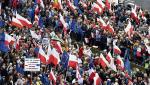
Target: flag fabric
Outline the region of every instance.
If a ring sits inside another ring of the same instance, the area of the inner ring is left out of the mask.
[[[124,66],[126,70],[127,70],[130,75],[131,73],[131,67],[129,59],[129,54],[130,56],[129,51],[130,50],[126,50],[125,57]]]
[[[68,25],[65,21],[62,15],[60,14],[59,13],[60,20],[63,26],[63,30],[65,34],[66,34],[68,27]]]
[[[35,10],[35,15],[38,15],[40,11],[39,7],[40,6],[36,5]]]
[[[15,26],[19,28],[23,28],[23,24],[16,18],[12,17],[12,21],[11,21],[10,25]]]
[[[40,40],[41,36],[36,34],[36,32],[31,30],[30,31],[32,38],[34,38]]]
[[[98,74],[99,73],[96,73],[94,79],[94,84],[92,85],[100,85],[101,84],[101,80]]]
[[[62,2],[61,0],[58,0],[58,4],[60,9],[62,10],[63,9]]]
[[[43,28],[44,24],[44,22],[42,16],[39,16],[38,26],[41,28]]]
[[[111,3],[107,0],[105,0],[105,5],[108,10],[111,10]]]
[[[57,52],[55,48],[53,48],[50,54],[51,55],[47,55],[48,57],[48,62],[46,63],[51,64],[52,64],[56,66],[57,65],[58,65],[60,61],[60,57],[58,52]]]
[[[89,76],[89,81],[93,81],[94,78],[96,73],[93,69],[94,68],[92,68],[88,70]]]
[[[39,49],[38,57],[43,64],[46,64],[47,61],[45,52],[43,50],[42,46],[40,46]]]
[[[75,55],[71,55],[70,53],[69,58],[68,66],[73,68],[76,69],[76,65],[78,64],[78,60],[76,56]]]
[[[135,21],[138,25],[140,23],[138,17],[137,13],[136,12],[137,5],[136,7],[136,4],[134,8],[132,8],[131,13],[131,17],[134,21],[135,19]]]
[[[101,15],[102,13],[102,8],[100,8],[98,4],[94,3],[92,5],[92,10],[97,13]]]
[[[5,42],[0,40],[0,51],[3,52],[7,53],[9,50],[9,46],[5,44]]]
[[[100,64],[102,67],[103,68],[109,67],[109,63],[108,62],[105,58],[101,52],[99,60]]]
[[[110,67],[113,71],[117,72],[116,65],[114,63],[114,58],[112,58],[110,63]]]
[[[41,7],[44,8],[45,7],[43,1],[44,0],[35,0],[38,5],[39,3]]]
[[[69,8],[73,11],[76,10],[76,6],[73,5],[70,1],[71,0],[67,0],[67,4]]]
[[[80,81],[82,77],[81,76],[79,71],[79,67],[80,66],[76,65],[76,77],[78,80],[79,81]]]
[[[67,52],[65,51],[64,51],[61,58],[61,62],[60,62],[62,66],[63,69],[66,69],[68,66],[69,56]]]
[[[63,43],[63,40],[58,37],[55,33],[54,31],[50,33],[51,39],[54,40],[58,41],[62,43]]]
[[[100,27],[104,30],[106,29],[107,25],[101,17],[96,19],[98,20],[97,21],[100,23]]]
[[[106,56],[107,61],[110,63],[111,62],[113,57],[112,56],[110,52],[108,52],[108,54]]]
[[[16,14],[16,19],[18,19],[21,23],[22,25],[27,27],[30,28],[32,27],[32,23],[30,21],[18,14]]]
[[[116,63],[122,71],[123,69],[124,71],[124,63],[121,57],[118,55],[116,59]]]
[[[79,1],[81,0],[74,0],[74,5],[78,7]]]
[[[63,53],[62,48],[60,42],[53,40],[51,40],[51,45],[56,49],[58,53]]]
[[[127,27],[125,29],[126,34],[127,33],[130,38],[133,33],[133,26],[132,26],[130,21],[129,20]]]
[[[34,19],[33,25],[34,24],[36,23],[38,26],[39,19],[38,15],[35,14]]]
[[[106,30],[111,33],[114,33],[114,28],[110,25],[109,20],[107,24]]]
[[[1,41],[3,41],[6,46],[9,46],[11,43],[13,45],[15,41],[14,37],[13,37],[7,33],[5,32],[3,32],[1,36]]]
[[[105,4],[101,1],[103,0],[97,0],[96,2],[99,6],[100,7],[104,10],[105,6]]]
[[[20,49],[20,45],[19,41],[21,37],[22,36],[18,36],[15,42],[15,49],[18,50]]]
[[[120,48],[116,45],[113,46],[114,54],[119,54],[120,56],[121,52]]]
[[[52,82],[53,80],[53,85],[56,85],[56,78],[52,70],[51,71],[49,75],[49,78]]]

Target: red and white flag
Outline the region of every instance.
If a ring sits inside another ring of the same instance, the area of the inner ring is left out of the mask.
[[[106,29],[107,25],[101,17],[99,18],[97,18],[97,20],[100,24],[101,27],[104,31]]]
[[[61,45],[59,41],[51,40],[51,45],[56,49],[58,53],[63,53]]]
[[[111,62],[113,57],[112,56],[110,52],[108,52],[108,54],[106,56],[107,61],[110,63]]]
[[[116,72],[117,72],[116,65],[114,63],[114,58],[112,58],[110,64],[110,68]]]
[[[32,27],[32,23],[30,21],[18,14],[16,14],[16,18],[20,21],[22,25],[27,27],[30,28]]]
[[[67,4],[69,8],[73,11],[77,9],[76,8],[70,1],[71,0],[67,0]]]
[[[93,69],[94,68],[92,68],[88,70],[89,76],[89,81],[93,81],[94,78],[96,73]]]
[[[12,21],[11,21],[10,25],[15,26],[19,28],[23,28],[23,24],[16,18],[12,17]]]
[[[68,66],[74,68],[75,70],[78,63],[78,61],[77,56],[73,55],[69,55],[69,59]]]
[[[136,12],[137,5],[136,7],[136,4],[134,8],[132,8],[131,13],[131,18],[136,21],[137,24],[141,23],[139,21],[139,20],[138,16]]]
[[[40,10],[38,5],[36,5],[35,11],[35,15],[39,14]]]
[[[98,74],[99,73],[96,73],[94,79],[94,85],[100,85],[101,83],[101,79]]]
[[[78,64],[76,67],[76,77],[78,80],[82,80],[80,79],[82,78],[80,74]]]
[[[108,62],[105,58],[101,52],[100,56],[99,61],[103,69],[104,68],[109,67],[109,63]]]
[[[38,34],[34,31],[30,30],[30,31],[32,38],[38,39],[38,40],[42,37],[40,35],[36,35]]]
[[[63,26],[63,30],[65,34],[66,33],[68,28],[68,24],[65,22],[64,17],[60,14],[59,13],[60,20]]]
[[[116,63],[122,71],[123,69],[124,71],[124,63],[121,57],[118,55],[116,59]]]
[[[61,0],[58,0],[58,3],[61,10],[63,9],[62,2]]]
[[[40,5],[43,9],[45,7],[43,1],[44,0],[37,0],[37,3],[40,4]]]
[[[120,56],[121,52],[120,48],[116,45],[113,46],[114,54],[119,54]]]
[[[52,70],[51,71],[49,75],[49,79],[52,80],[54,85],[56,85],[56,78]]]
[[[46,64],[46,60],[47,61],[45,52],[43,50],[42,46],[39,46],[39,50],[38,57],[43,64]]]
[[[142,18],[142,19],[146,21],[147,20],[144,13],[140,7],[140,11],[139,12]]]
[[[38,14],[37,16],[35,13],[34,20],[33,24],[36,24],[34,23],[38,24],[39,20]]]
[[[60,58],[59,54],[54,47],[51,51],[51,52],[48,56],[47,54],[48,60],[48,62],[46,63],[50,64],[51,63],[55,65],[55,66],[59,64],[60,60]]]
[[[92,10],[97,13],[101,15],[103,11],[102,10],[102,9],[98,4],[94,3],[92,5]]]
[[[110,9],[111,11],[111,2],[110,4],[109,0],[105,0],[105,5],[109,11]]]
[[[133,33],[133,26],[132,26],[130,21],[129,20],[127,27],[125,29],[126,34],[127,33],[130,38],[131,38],[131,36]]]
[[[15,41],[14,37],[13,37],[7,33],[6,32],[4,38],[5,36],[5,45],[13,44],[11,45],[13,45]]]
[[[15,45],[15,49],[18,50],[20,49],[20,45],[19,41],[21,37],[22,36],[18,36],[16,39]]]
[[[97,0],[96,2],[103,10],[105,8],[105,4],[101,1],[103,0]]]

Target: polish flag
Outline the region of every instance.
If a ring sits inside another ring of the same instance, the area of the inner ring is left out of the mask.
[[[53,48],[50,54],[51,55],[47,55],[48,57],[49,58],[47,63],[50,64],[51,63],[55,65],[55,66],[59,64],[60,60],[60,58],[59,53],[55,50],[57,49]]]
[[[116,45],[114,45],[113,49],[115,54],[119,54],[120,56],[121,52],[120,48]]]
[[[100,8],[98,4],[94,3],[92,5],[92,10],[93,10],[99,14],[101,15],[102,13],[102,8]]]
[[[40,46],[39,50],[38,57],[43,64],[46,64],[46,55],[44,51],[43,50],[42,46]]]
[[[87,6],[84,2],[80,1],[81,5],[85,8],[87,8]]]
[[[101,1],[103,0],[97,0],[96,4],[97,3],[103,10],[105,8],[105,4]]]
[[[35,11],[35,15],[39,14],[40,10],[38,5],[36,5]]]
[[[98,74],[99,73],[96,73],[94,79],[94,85],[100,85],[101,83],[101,79]]]
[[[80,74],[78,64],[76,67],[76,77],[78,80],[82,80],[80,79],[82,78]]]
[[[130,38],[133,33],[133,26],[132,26],[130,21],[129,20],[127,27],[125,29],[126,34],[127,33]]]
[[[88,70],[89,76],[89,81],[92,81],[94,79],[96,72],[92,69],[94,68],[92,68]]]
[[[112,58],[110,64],[110,68],[116,72],[117,72],[116,65],[114,63],[114,58]]]
[[[105,0],[105,5],[109,11],[110,9],[111,11],[111,3],[107,0]]]
[[[56,85],[56,78],[52,70],[51,71],[49,75],[49,79],[52,80],[54,85]]]
[[[21,37],[22,36],[18,36],[15,43],[15,49],[18,50],[20,49],[20,46],[19,41]]]
[[[61,0],[58,0],[58,4],[61,10],[62,8],[63,10],[62,1]]]
[[[136,21],[137,25],[138,24],[140,23],[138,17],[137,13],[136,12],[136,4],[134,8],[132,8],[131,13],[131,18]]]
[[[141,8],[139,12],[142,17],[142,19],[146,21],[147,20],[143,11],[142,10]]]
[[[109,63],[112,61],[112,56],[110,52],[108,52],[108,55],[107,53],[106,58]]]
[[[4,35],[5,41],[5,45],[14,44],[15,40],[14,37],[13,37],[10,35],[6,33]]]
[[[109,63],[108,62],[103,55],[104,54],[100,54],[100,56],[99,61],[103,69],[104,68],[109,67]]]
[[[121,57],[118,55],[116,59],[116,64],[121,68],[119,69],[124,70],[124,63]]]
[[[69,58],[68,66],[74,68],[75,70],[78,63],[78,60],[76,56],[74,55],[70,55]]]
[[[59,13],[60,20],[63,26],[63,30],[65,34],[66,33],[68,28],[67,29],[68,25],[65,21],[62,15],[60,14]]]
[[[44,0],[37,0],[37,3],[40,4],[40,5],[43,9],[45,7],[43,1]]]
[[[23,24],[16,18],[13,17],[11,22],[10,25],[15,26],[19,28],[23,28]]]
[[[71,0],[67,0],[67,4],[69,7],[69,9],[70,7],[73,12],[76,8],[70,1]]]
[[[38,24],[39,20],[38,14],[37,16],[35,13],[34,20],[33,24],[36,24],[34,23]]]
[[[137,51],[136,53],[137,57],[141,57],[141,47],[139,47],[138,46]]]
[[[106,29],[107,25],[101,17],[99,18],[97,18],[97,20],[100,24],[101,27],[104,31]]]
[[[109,23],[109,21],[106,28],[106,29],[108,32],[113,33],[114,33],[114,29]]]
[[[60,42],[53,40],[51,40],[51,45],[56,49],[58,53],[63,53],[62,48]]]
[[[38,34],[34,31],[30,30],[30,31],[32,38],[34,38],[40,40],[41,36],[40,35],[36,35]]]
[[[30,28],[32,27],[32,23],[25,18],[18,14],[16,14],[16,18],[22,23],[22,25],[27,27]]]

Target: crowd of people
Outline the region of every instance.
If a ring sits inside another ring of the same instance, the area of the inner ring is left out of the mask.
[[[143,9],[139,6],[131,4],[121,4],[110,2],[112,0],[1,0],[0,3],[0,45],[0,85],[149,85],[150,81],[149,72],[150,64],[149,60],[150,56],[150,15],[148,11]],[[60,61],[56,64],[50,59],[51,63],[45,63],[40,57],[41,63],[41,67],[40,71],[34,72],[24,71],[24,58],[39,58],[39,52],[40,46],[44,52],[48,54],[49,44],[50,44],[51,49],[56,49],[59,54]],[[13,23],[14,16],[17,20],[17,14],[25,18],[32,23],[32,26],[23,26],[21,27]],[[74,68],[69,65],[69,60],[63,55],[73,55],[77,57],[77,63],[76,67],[79,68]],[[6,34],[14,38],[14,42],[6,45],[5,40],[2,36]],[[114,60],[113,62],[117,69],[112,69],[112,63],[111,66],[109,60],[106,56],[110,53],[110,54]],[[94,5],[102,1],[104,7],[100,5],[101,11],[95,7],[99,5]],[[123,61],[123,66],[121,69],[122,63],[117,62],[118,57]],[[116,46],[122,53],[116,53],[115,48]],[[94,70],[94,79],[90,73],[91,69]],[[132,30],[124,30],[128,27],[132,27]],[[136,18],[132,13],[135,8]],[[105,65],[104,66],[102,59],[106,60],[108,64],[104,61]],[[130,65],[131,63],[137,65],[137,66]],[[15,45],[19,43],[19,48]],[[77,72],[80,75],[78,79]],[[55,76],[51,77],[52,73]],[[98,76],[98,81],[95,80]]]

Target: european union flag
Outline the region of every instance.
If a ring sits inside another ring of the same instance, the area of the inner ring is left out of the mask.
[[[69,56],[67,52],[65,50],[62,55],[61,62],[61,64],[64,70],[65,69],[68,67]]]

